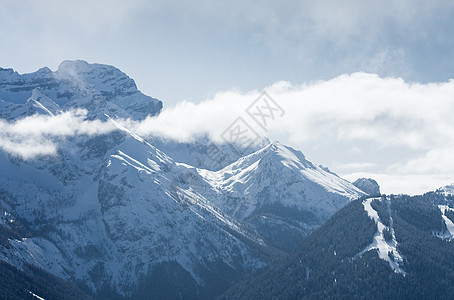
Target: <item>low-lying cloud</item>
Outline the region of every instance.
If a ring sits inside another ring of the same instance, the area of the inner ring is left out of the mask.
[[[267,126],[264,130],[246,113],[246,109],[260,95],[260,91],[247,92],[231,91],[219,93],[212,99],[196,104],[185,102],[166,110],[159,116],[131,125],[141,135],[158,135],[180,140],[190,140],[193,136],[207,133],[215,140],[222,142],[221,135],[238,116],[243,117],[245,121],[259,133],[273,140],[278,140],[302,150],[310,159],[327,165],[350,180],[354,180],[356,176],[370,176],[382,180],[381,184],[385,192],[404,193],[420,193],[454,181],[454,120],[452,116],[454,112],[454,81],[424,84],[406,82],[399,78],[382,78],[373,74],[355,73],[350,75],[343,75],[330,80],[294,85],[287,82],[279,82],[266,89],[269,94],[285,111],[285,115],[269,121]]]
[[[86,111],[82,110],[72,110],[54,116],[40,115],[34,115],[12,122],[8,122],[0,119],[0,149],[14,155],[20,156],[25,159],[31,159],[38,156],[51,155],[56,155],[58,148],[58,143],[62,138],[73,137],[79,135],[98,135],[108,133],[116,128],[111,122],[103,122],[99,120],[93,120],[91,121],[86,119]]]
[[[151,117],[139,122],[128,120],[115,120],[139,135],[145,137],[157,136],[187,142],[201,135],[208,135],[217,142],[224,142],[221,135],[239,116],[259,134],[300,149],[313,161],[326,165],[352,181],[357,176],[371,176],[379,180],[384,192],[403,193],[420,193],[454,181],[454,122],[452,117],[454,110],[454,81],[425,84],[405,82],[398,78],[382,78],[374,74],[356,73],[349,75],[343,75],[330,80],[294,85],[287,82],[279,82],[267,88],[267,92],[285,111],[285,115],[268,118],[267,126],[261,127],[246,111],[262,92],[227,91],[216,94],[214,98],[196,104],[186,101],[166,109],[158,117]],[[0,121],[0,147],[5,151],[28,158],[46,154],[55,154],[58,146],[58,138],[80,135],[96,135],[115,130],[112,122],[89,121],[79,112],[67,112],[53,117],[34,116],[12,123]]]

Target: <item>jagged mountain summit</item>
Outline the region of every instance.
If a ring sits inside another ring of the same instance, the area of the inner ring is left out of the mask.
[[[0,69],[0,96],[2,111],[1,117],[5,119],[17,118],[24,115],[7,115],[17,109],[25,103],[31,100],[38,106],[41,104],[52,112],[59,109],[76,108],[86,108],[90,113],[90,117],[97,117],[107,114],[111,116],[126,117],[131,117],[135,119],[143,119],[149,115],[154,116],[162,110],[162,102],[141,93],[132,79],[115,67],[98,64],[90,64],[84,61],[79,60],[75,61],[65,61],[60,64],[57,71],[53,72],[48,68],[43,68],[34,73],[20,74],[11,69]],[[46,95],[44,98],[37,95]]]
[[[278,142],[273,142],[256,152],[246,156],[217,172],[202,171],[201,173],[207,180],[216,192],[224,195],[220,197],[213,197],[213,202],[220,206],[224,211],[257,231],[272,245],[282,250],[289,251],[293,248],[309,233],[322,224],[333,214],[349,201],[365,194],[348,182],[308,161],[301,152],[286,146]]]
[[[194,145],[160,141],[154,138],[141,137],[117,122],[117,118],[139,120],[158,114],[162,107],[161,101],[141,94],[132,79],[114,67],[77,61],[65,61],[54,73],[46,67],[34,73],[21,75],[10,69],[0,69],[0,118],[12,122],[27,116],[38,114],[49,118],[76,107],[88,110],[86,118],[107,120],[117,129],[98,136],[81,135],[59,141],[57,155],[23,159],[0,151],[0,194],[3,236],[0,246],[0,259],[25,273],[30,265],[44,269],[56,276],[74,282],[91,291],[96,297],[171,298],[213,298],[246,276],[251,276],[268,267],[349,202],[366,194],[350,183],[310,162],[301,152],[276,142],[258,146],[245,156],[224,158],[217,167],[205,168],[199,163],[203,159],[197,149],[205,148],[209,141],[196,141]],[[191,151],[197,153],[197,158],[191,158]]]

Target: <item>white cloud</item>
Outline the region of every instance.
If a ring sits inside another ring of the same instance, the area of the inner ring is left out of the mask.
[[[103,122],[99,120],[90,121],[86,119],[86,111],[82,110],[74,110],[59,114],[55,116],[33,115],[10,123],[0,119],[0,149],[11,154],[21,156],[22,158],[29,159],[39,156],[48,155],[55,155],[58,148],[58,138],[70,137],[80,135],[97,135],[107,133],[115,129],[115,126],[110,122]]]
[[[370,178],[374,178],[379,184],[381,188],[381,192],[387,194],[402,194],[419,195],[431,191],[433,191],[440,187],[453,183],[453,177],[445,174],[428,176],[424,174],[408,174],[404,175],[400,174],[368,172],[358,172],[356,173],[346,174],[342,177],[352,182],[353,181],[361,177]]]
[[[440,147],[454,146],[454,123],[451,118],[454,107],[454,81],[436,84],[405,83],[402,79],[390,78],[381,78],[372,74],[357,73],[350,75],[343,75],[328,81],[322,81],[296,86],[282,81],[266,89],[286,112],[284,117],[275,119],[262,133],[294,143],[300,143],[328,138],[351,141],[358,140],[370,141],[382,146],[405,146],[413,149],[430,150]],[[162,134],[175,139],[187,139],[193,135],[208,133],[216,139],[237,116],[248,117],[244,110],[261,94],[257,91],[246,93],[228,91],[217,94],[214,98],[200,103],[183,102],[171,108],[164,110],[160,116],[148,119],[142,123],[134,125],[139,134]],[[246,119],[259,132],[259,129],[252,119]]]
[[[327,166],[348,178],[366,174],[380,181],[386,193],[412,193],[421,192],[421,187],[434,189],[448,180],[454,182],[454,122],[452,116],[454,109],[454,81],[432,84],[407,83],[398,78],[381,78],[374,74],[357,73],[349,75],[343,75],[330,80],[314,82],[296,86],[286,82],[279,82],[265,89],[285,111],[285,115],[270,121],[264,130],[245,111],[259,95],[259,91],[242,92],[238,91],[222,91],[212,98],[197,104],[186,101],[165,110],[158,116],[139,122],[116,120],[141,136],[159,136],[182,141],[191,141],[195,136],[208,134],[212,139],[222,142],[221,134],[240,116],[259,134],[300,149],[313,161]],[[73,111],[52,117],[36,116],[27,118],[14,123],[0,122],[0,147],[4,150],[28,158],[38,155],[56,153],[56,138],[80,135],[98,135],[115,129],[110,122],[90,121],[86,120],[83,113]]]
[[[418,174],[422,175],[427,174],[433,175],[440,174],[452,174],[452,180],[454,183],[454,147],[436,148],[430,150],[426,152],[422,155],[409,158],[406,162],[402,162],[391,165],[389,168],[390,173],[401,174]]]
[[[454,182],[454,162],[450,153],[454,153],[454,123],[452,116],[454,109],[454,81],[427,84],[407,83],[398,78],[381,78],[374,74],[357,73],[349,75],[343,75],[333,79],[295,86],[285,82],[280,82],[266,89],[286,112],[284,116],[269,123],[266,131],[262,129],[246,114],[245,109],[260,95],[258,91],[244,93],[231,91],[219,93],[212,99],[196,104],[185,102],[164,111],[160,116],[148,119],[140,124],[128,124],[142,135],[163,135],[172,139],[189,140],[192,136],[207,133],[214,139],[220,141],[222,132],[239,116],[243,117],[256,131],[271,138],[296,147],[325,165],[339,167],[338,172],[347,177],[362,170],[382,180],[386,192],[411,193],[430,183],[437,182],[439,178],[451,178]],[[368,164],[357,164],[362,160],[366,160]],[[412,186],[409,190],[402,189]]]
[[[454,1],[390,1],[261,1],[259,6],[255,1],[180,1],[144,0],[124,1],[114,0],[86,1],[29,0],[17,1],[3,1],[0,11],[1,56],[0,65],[14,68],[21,72],[29,72],[45,65],[55,69],[63,59],[84,59],[89,61],[110,63],[120,67],[137,80],[138,86],[153,95],[174,103],[188,97],[199,100],[209,93],[232,86],[239,86],[245,89],[260,88],[283,77],[294,82],[315,78],[328,78],[347,72],[364,71],[422,80],[440,80],[449,77],[453,65],[451,35]]]
[[[336,169],[340,171],[347,171],[349,172],[354,171],[365,170],[370,169],[376,167],[376,165],[375,163],[371,163],[365,162],[363,163],[352,163],[344,164],[336,166]]]

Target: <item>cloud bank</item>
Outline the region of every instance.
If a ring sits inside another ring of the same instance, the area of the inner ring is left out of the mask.
[[[161,115],[130,126],[141,135],[158,135],[180,140],[190,140],[192,136],[207,133],[215,140],[222,142],[221,135],[239,115],[243,117],[245,121],[259,133],[273,140],[278,140],[302,150],[310,159],[328,166],[351,181],[360,176],[370,176],[379,180],[385,192],[402,193],[421,193],[454,181],[454,120],[452,116],[454,112],[454,81],[424,84],[418,83],[408,83],[399,78],[382,78],[373,74],[356,73],[349,75],[343,75],[327,81],[319,81],[296,86],[286,82],[279,82],[265,89],[271,96],[285,111],[285,116],[270,121],[264,130],[246,113],[246,109],[260,95],[260,91],[247,92],[229,91],[219,93],[213,98],[198,104],[184,102],[164,111]]]
[[[373,143],[381,147],[403,146],[409,149],[425,151],[454,147],[454,123],[451,116],[454,111],[454,81],[430,84],[406,83],[402,79],[390,78],[381,78],[372,74],[356,73],[351,75],[344,75],[330,80],[295,86],[285,82],[277,83],[265,89],[286,112],[284,117],[273,119],[263,133],[270,136],[296,144],[308,142],[318,143],[325,140],[340,141],[354,141],[359,140]],[[216,140],[237,116],[247,116],[246,109],[262,92],[256,91],[245,93],[229,91],[219,93],[212,99],[196,104],[185,101],[171,108],[165,110],[157,117],[149,118],[142,122],[129,124],[141,135],[159,135],[178,140],[189,140],[195,135],[207,133]],[[252,126],[256,125],[253,120],[248,120]]]
[[[281,79],[298,82],[314,79],[328,79],[340,74],[358,71],[377,73],[383,76],[399,76],[410,80],[442,81],[452,77],[454,67],[452,31],[454,24],[454,1],[393,0],[371,1],[347,0],[342,1],[326,0],[277,1],[267,0],[260,1],[260,5],[253,1],[226,0],[214,1],[201,0],[189,1],[138,0],[130,1],[110,0],[88,1],[23,0],[19,1],[7,0],[2,2],[0,17],[1,50],[0,65],[7,67],[13,66],[21,72],[33,71],[45,65],[54,70],[61,61],[70,58],[112,63],[137,80],[138,86],[146,92],[174,104],[187,97],[199,100],[214,92],[235,86],[247,90],[263,87]],[[33,51],[28,50],[33,44]]]
[[[261,127],[246,111],[260,95],[261,91],[242,92],[233,90],[218,93],[212,98],[197,104],[185,101],[165,110],[157,117],[148,118],[141,122],[126,120],[115,120],[139,135],[145,137],[158,136],[180,141],[190,141],[201,135],[208,135],[217,142],[225,142],[220,136],[239,116],[259,134],[300,149],[314,162],[329,166],[334,171],[350,180],[360,176],[369,176],[379,180],[385,193],[421,193],[454,181],[454,122],[452,117],[454,110],[454,81],[424,84],[407,82],[398,78],[383,78],[373,74],[356,73],[337,77],[330,80],[313,82],[300,85],[293,85],[287,82],[278,82],[266,88],[267,93],[285,111],[285,115],[268,118],[267,127]],[[87,121],[81,113],[69,112],[53,117],[34,116],[12,123],[0,122],[0,147],[5,151],[29,158],[44,154],[55,154],[58,146],[58,138],[80,135],[95,135],[105,133],[115,129],[111,122]]]
[[[103,122],[99,120],[90,121],[86,119],[86,111],[82,110],[72,110],[54,116],[40,115],[33,115],[13,122],[9,122],[0,119],[0,149],[10,154],[19,156],[25,159],[32,159],[39,156],[50,155],[57,155],[58,143],[62,141],[61,139],[82,135],[88,135],[92,136],[97,135],[104,134],[116,129],[114,125],[110,122]]]

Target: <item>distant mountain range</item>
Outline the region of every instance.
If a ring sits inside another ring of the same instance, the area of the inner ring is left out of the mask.
[[[290,298],[365,295],[375,296],[390,286],[395,291],[383,295],[429,295],[437,286],[441,297],[452,291],[443,285],[450,278],[451,262],[437,261],[440,255],[450,255],[454,226],[451,219],[452,186],[421,197],[392,196],[380,198],[379,185],[372,179],[361,179],[352,184],[326,169],[311,163],[301,152],[277,142],[270,143],[264,140],[240,155],[225,144],[216,144],[225,153],[212,164],[207,164],[206,151],[214,143],[205,137],[190,143],[170,141],[156,137],[142,137],[119,123],[118,119],[142,120],[160,113],[163,102],[140,93],[132,79],[115,67],[78,61],[64,61],[55,73],[45,67],[34,73],[21,75],[10,69],[0,69],[0,118],[10,123],[37,114],[51,118],[76,108],[88,110],[85,119],[107,121],[115,130],[95,136],[81,135],[59,140],[57,154],[26,159],[0,150],[0,266],[18,278],[14,287],[4,277],[0,292],[11,298],[37,295],[46,299],[62,299],[61,287],[66,286],[69,291],[65,298],[134,299],[190,298],[210,299],[220,296],[227,298]],[[436,265],[436,275],[431,275],[434,285],[406,291],[407,285],[413,288],[428,278],[428,264]]]

